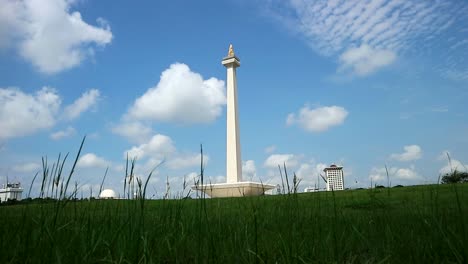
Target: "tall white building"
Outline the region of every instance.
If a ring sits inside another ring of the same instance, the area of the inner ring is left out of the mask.
[[[327,191],[335,190],[344,190],[344,180],[343,167],[333,164],[328,167],[324,169],[325,175],[327,182]]]
[[[8,184],[3,184],[2,188],[0,188],[0,202],[5,202],[9,200],[21,200],[23,189],[20,184],[21,183],[6,183]]]

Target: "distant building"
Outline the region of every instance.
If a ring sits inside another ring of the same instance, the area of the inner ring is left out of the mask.
[[[0,202],[5,202],[9,200],[21,200],[23,189],[20,184],[21,183],[6,183],[8,184],[3,184],[1,189],[0,190]]]
[[[321,190],[317,187],[306,187],[304,190],[304,192],[317,192]]]
[[[344,180],[343,167],[333,164],[328,167],[324,169],[326,181],[327,181],[327,191],[335,190],[344,190]]]
[[[100,199],[117,199],[118,197],[117,193],[111,189],[105,189],[100,193],[99,198]]]
[[[270,189],[265,191],[264,194],[267,195],[276,195],[281,194],[281,187],[278,183],[276,186],[276,188]]]

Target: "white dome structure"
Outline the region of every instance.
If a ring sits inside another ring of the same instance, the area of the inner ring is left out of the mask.
[[[102,199],[117,199],[118,197],[118,196],[114,190],[110,189],[105,189],[100,193],[99,198]]]

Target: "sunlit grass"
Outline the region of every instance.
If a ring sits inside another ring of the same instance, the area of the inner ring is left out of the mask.
[[[436,263],[445,262],[466,263],[468,259],[468,235],[466,225],[468,221],[468,184],[434,185],[376,189],[309,193],[300,194],[295,191],[297,183],[293,176],[291,186],[285,168],[283,189],[289,190],[285,195],[215,199],[184,199],[187,195],[180,195],[181,199],[145,200],[145,191],[150,175],[144,180],[132,178],[135,162],[131,160],[127,164],[124,187],[127,197],[137,191],[139,199],[113,200],[76,200],[77,184],[68,191],[73,171],[65,175],[62,169],[66,158],[60,158],[49,167],[45,158],[43,173],[38,178],[42,197],[53,197],[54,199],[0,206],[0,263],[222,263]],[[200,174],[203,183],[203,165]]]
[[[1,220],[0,263],[50,262],[78,263],[91,262],[171,262],[226,262],[230,263],[247,262],[303,262],[307,263],[326,262],[434,262],[465,262],[467,237],[465,226],[468,221],[466,203],[460,202],[468,200],[468,184],[455,186],[448,185],[408,187],[393,189],[389,197],[385,189],[298,194],[294,196],[274,196],[216,199],[147,200],[143,207],[138,200],[115,200],[71,201],[64,206],[59,214],[54,203],[34,203],[0,207]]]

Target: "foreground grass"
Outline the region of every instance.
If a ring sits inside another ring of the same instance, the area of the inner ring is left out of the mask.
[[[312,193],[293,195],[222,199],[146,200],[87,201],[0,206],[0,263],[226,263],[346,263],[413,263],[468,262],[468,184],[436,185],[383,189]]]

